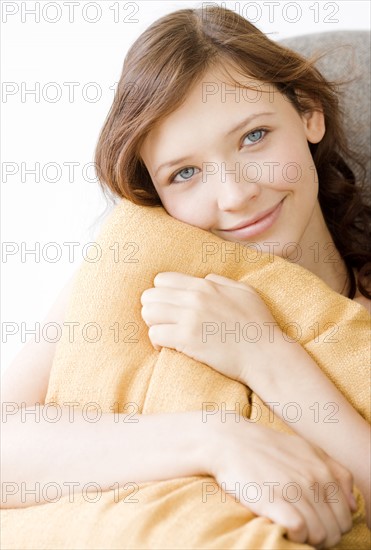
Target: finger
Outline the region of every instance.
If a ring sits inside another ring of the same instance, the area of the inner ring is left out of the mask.
[[[342,534],[349,531],[352,526],[352,517],[349,502],[339,482],[337,481],[324,484],[324,500],[328,505],[337,522],[339,529]]]
[[[338,481],[347,501],[348,501],[352,511],[355,512],[357,508],[357,504],[354,497],[353,490],[353,485],[354,481],[353,476],[350,471],[334,459],[328,455],[327,460],[335,478]]]
[[[299,543],[306,543],[308,536],[308,531],[306,521],[300,511],[286,501],[280,499],[279,501],[275,501],[275,505],[266,506],[262,512],[256,511],[261,517],[266,517],[275,523],[284,527],[287,531],[287,536],[292,542]]]
[[[150,327],[148,331],[148,335],[153,345],[173,349],[188,356],[196,361],[203,362],[199,355],[194,353],[193,349],[189,349],[187,345],[187,335],[179,324],[167,324],[157,324]]]
[[[154,281],[154,287],[164,287],[182,289],[192,289],[196,288],[197,282],[204,279],[183,273],[177,272],[160,272],[155,276]]]
[[[175,306],[189,306],[191,303],[190,291],[188,290],[170,288],[153,288],[147,289],[142,293],[141,298],[141,304],[143,305],[151,303],[162,303],[171,304]]]
[[[141,311],[141,315],[147,326],[151,326],[157,324],[173,324],[179,322],[179,308],[170,304],[156,303],[147,303],[143,305]]]
[[[312,500],[308,501],[306,495],[301,495],[300,499],[292,504],[305,519],[308,534],[307,541],[311,546],[322,547],[328,536],[328,530],[332,526],[327,526],[321,516],[319,504],[312,504]]]
[[[176,350],[177,351],[182,352],[182,347],[177,341],[176,335],[174,329],[176,325],[172,324],[157,324],[149,327],[148,335],[151,341],[152,345],[157,349],[164,347]]]
[[[317,514],[326,530],[326,537],[323,543],[326,548],[331,547],[338,543],[340,541],[342,533],[339,526],[338,509],[334,510],[327,500],[326,489],[326,484],[320,484],[317,500],[313,500],[313,493],[309,492],[305,497]]]
[[[222,285],[247,290],[245,289],[249,286],[245,284],[235,280],[222,276],[212,273],[205,276],[205,279],[216,283]]]

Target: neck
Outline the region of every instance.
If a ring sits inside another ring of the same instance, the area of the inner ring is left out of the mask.
[[[318,201],[313,212],[311,221],[306,230],[301,240],[300,244],[302,251],[302,257],[297,263],[310,271],[320,278],[331,288],[336,292],[345,296],[348,296],[350,285],[349,278],[346,265],[335,245],[331,235],[324,220]]]

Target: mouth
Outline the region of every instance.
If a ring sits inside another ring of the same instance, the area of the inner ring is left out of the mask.
[[[229,236],[240,238],[252,237],[270,228],[274,224],[278,217],[279,217],[284,199],[282,199],[277,205],[255,216],[249,220],[240,223],[230,229],[218,230]]]

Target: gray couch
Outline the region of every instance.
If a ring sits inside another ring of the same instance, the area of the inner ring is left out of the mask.
[[[363,193],[367,202],[371,203],[371,186],[370,182],[371,170],[371,131],[370,108],[370,31],[333,31],[304,35],[283,40],[282,44],[302,54],[307,57],[319,53],[326,53],[318,62],[317,67],[327,79],[344,80],[353,80],[340,86],[340,104],[344,114],[344,123],[349,144],[360,156],[367,169],[367,178]],[[348,161],[357,176],[358,168]]]

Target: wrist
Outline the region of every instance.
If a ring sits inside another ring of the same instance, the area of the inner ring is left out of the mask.
[[[185,442],[183,449],[186,453],[188,462],[191,469],[196,475],[212,476],[214,469],[214,458],[219,451],[222,445],[221,440],[221,430],[218,429],[218,421],[221,415],[215,414],[211,415],[205,414],[205,410],[198,410],[188,412],[180,413],[179,422],[179,429],[183,434],[183,438]]]
[[[241,350],[240,361],[241,382],[252,389],[256,393],[264,400],[268,400],[275,396],[277,391],[287,391],[291,385],[296,387],[297,383],[305,385],[305,379],[309,376],[317,375],[320,371],[319,367],[298,342],[291,342],[284,338],[282,331],[277,331],[274,336],[274,340],[270,340],[262,339],[257,346],[256,351],[252,354],[251,344],[247,343]]]
[[[204,425],[204,431],[200,435],[200,447],[203,459],[203,464],[207,473],[217,479],[221,471],[224,471],[226,465],[230,464],[230,460],[234,453],[239,454],[236,450],[236,446],[241,445],[241,440],[246,437],[246,432],[253,437],[254,430],[260,430],[260,426],[241,415],[231,415],[226,417],[223,422],[220,414],[214,414],[206,417]]]
[[[192,418],[192,442],[196,465],[200,472],[200,475],[214,475],[215,467],[215,461],[223,447],[224,437],[224,426],[221,422],[219,413],[208,414],[205,410],[200,410],[191,412]]]

